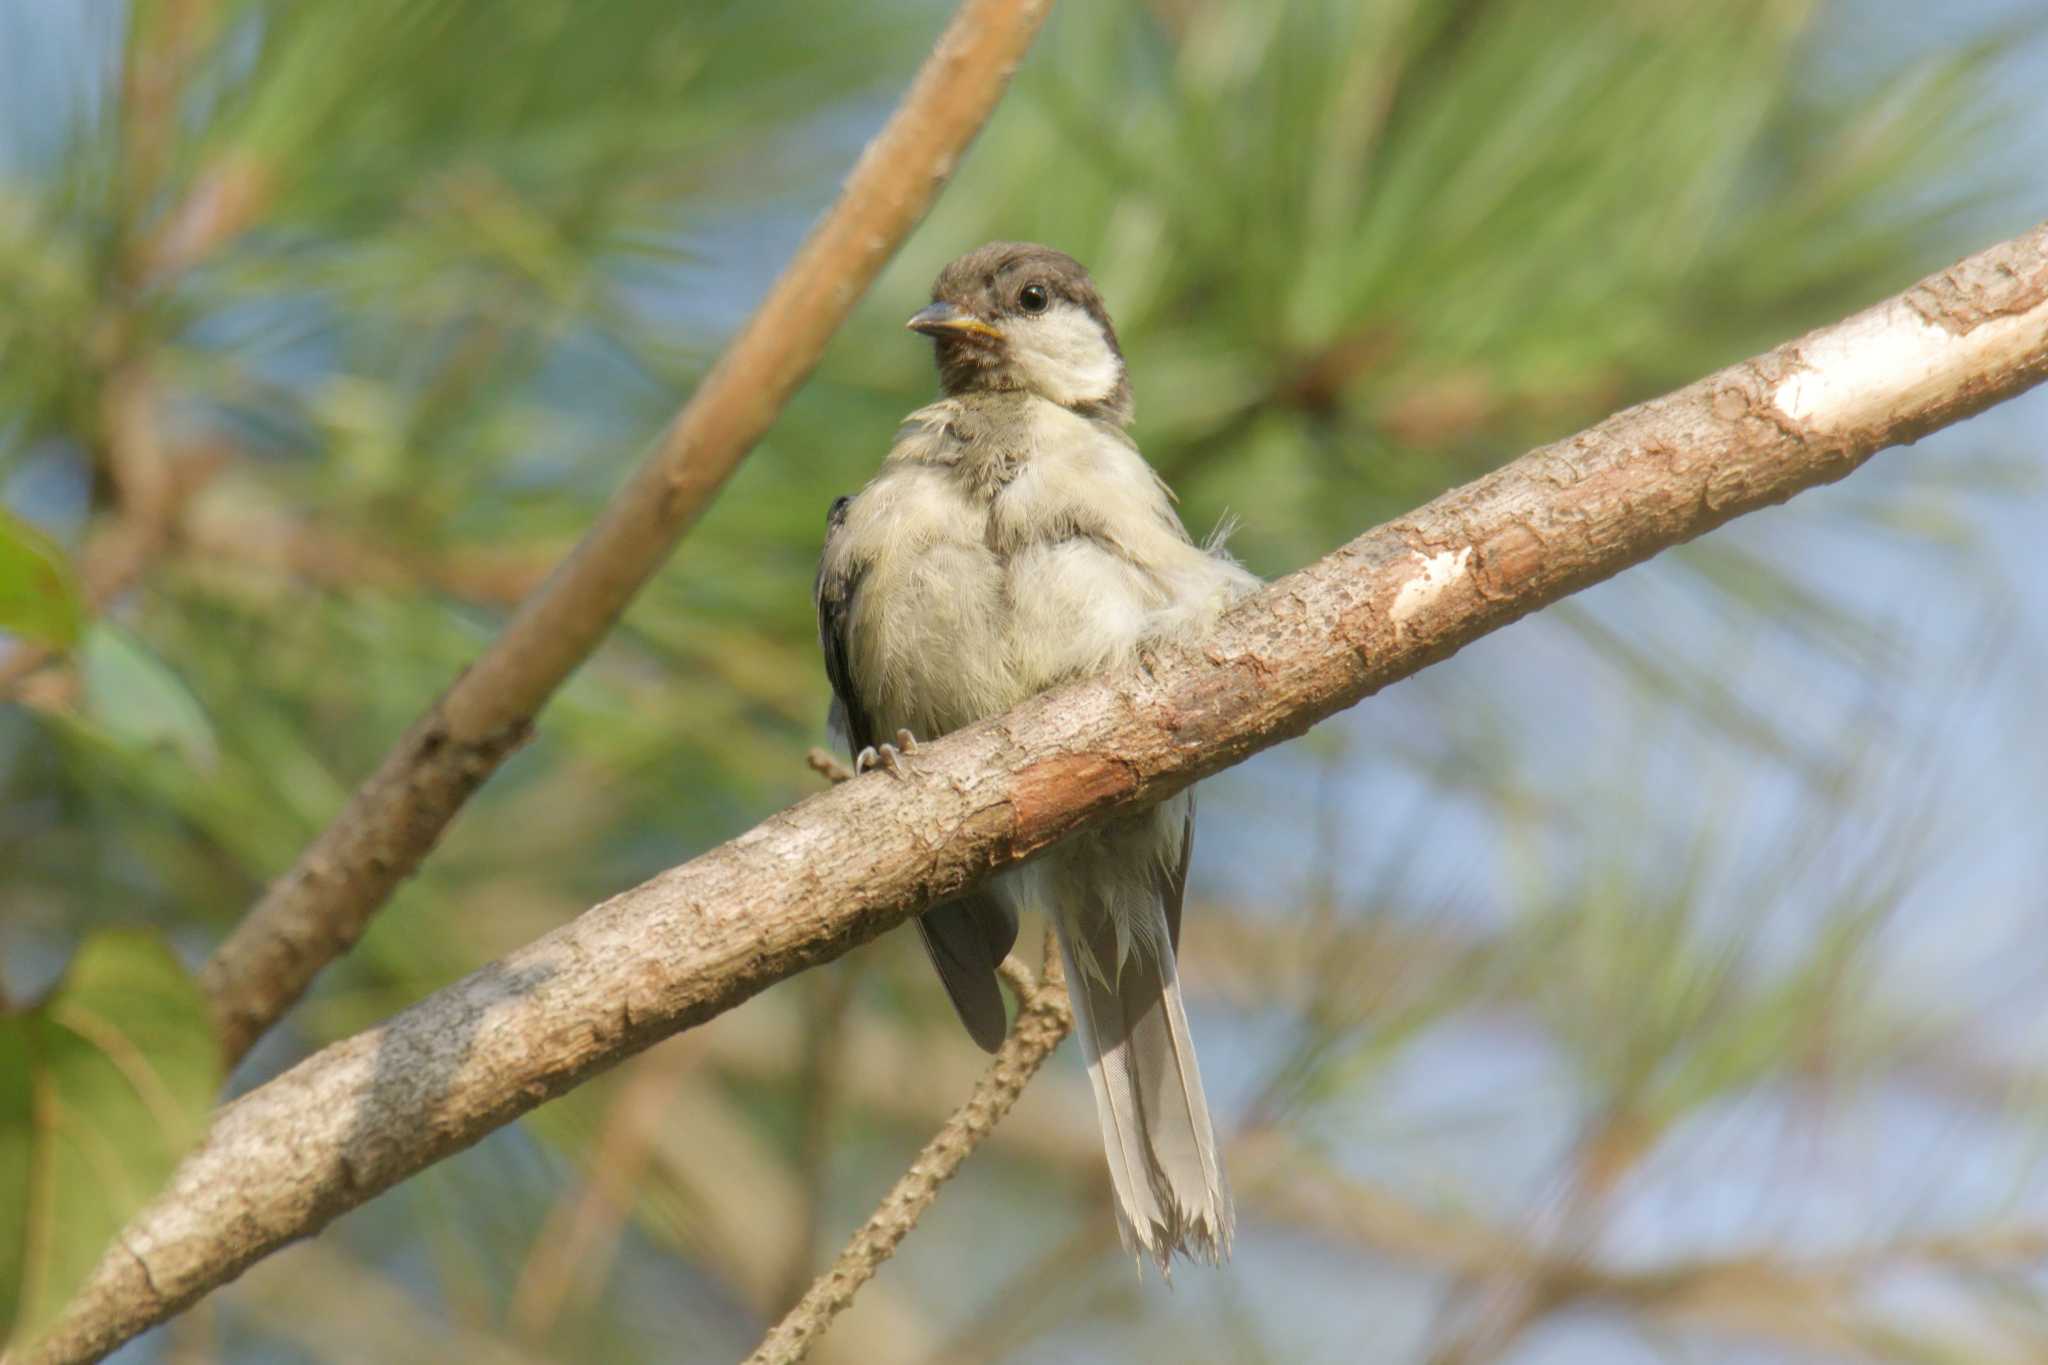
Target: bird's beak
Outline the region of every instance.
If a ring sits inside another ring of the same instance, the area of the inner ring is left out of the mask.
[[[906,324],[908,329],[935,337],[951,335],[1001,340],[1001,332],[973,314],[949,302],[934,302],[911,317]]]

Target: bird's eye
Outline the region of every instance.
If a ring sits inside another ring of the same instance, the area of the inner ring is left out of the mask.
[[[1043,313],[1049,305],[1050,297],[1046,287],[1041,284],[1030,284],[1019,292],[1018,301],[1020,308],[1025,312],[1031,314]]]

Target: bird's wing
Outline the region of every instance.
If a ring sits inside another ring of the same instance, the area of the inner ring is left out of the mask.
[[[917,923],[924,946],[961,1021],[977,1045],[991,1054],[999,1049],[1007,1033],[1007,1018],[996,968],[1014,945],[1019,930],[1016,911],[989,889],[985,888],[954,898],[918,916]]]
[[[827,722],[845,738],[853,755],[874,743],[873,723],[852,677],[851,650],[848,636],[853,599],[866,572],[865,561],[834,553],[836,539],[844,535],[850,496],[835,499],[828,513],[826,541],[814,587],[821,651],[834,698]]]
[[[974,1041],[986,1051],[997,1051],[1007,1032],[1007,1018],[996,969],[1013,946],[1019,930],[1015,909],[986,887],[927,910],[918,920],[921,939],[956,1011]],[[867,571],[864,559],[840,551],[834,540],[845,535],[850,496],[836,499],[828,515],[826,543],[814,589],[822,654],[834,697],[828,721],[846,740],[853,756],[877,741],[876,726],[854,677],[849,633],[854,601]]]

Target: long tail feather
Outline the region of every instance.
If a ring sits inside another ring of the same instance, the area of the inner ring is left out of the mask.
[[[1218,1263],[1228,1255],[1234,1216],[1196,1063],[1161,905],[1153,899],[1158,931],[1119,938],[1113,918],[1084,900],[1059,906],[1054,912],[1085,1061],[1095,1094],[1125,1248],[1150,1256],[1168,1274],[1174,1253]]]

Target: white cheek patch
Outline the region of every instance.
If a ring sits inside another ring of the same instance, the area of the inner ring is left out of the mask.
[[[1011,366],[1030,390],[1064,406],[1104,401],[1114,393],[1121,379],[1121,365],[1094,319],[1079,307],[1062,302],[1042,315],[1011,318],[1003,324]]]

